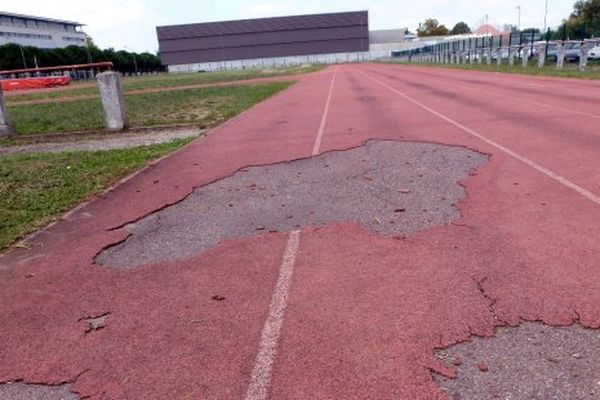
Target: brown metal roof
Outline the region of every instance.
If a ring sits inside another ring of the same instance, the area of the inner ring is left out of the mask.
[[[368,11],[359,11],[327,14],[318,14],[254,19],[157,27],[161,56],[165,64],[179,64],[240,59],[284,56],[288,55],[315,54],[368,50]]]

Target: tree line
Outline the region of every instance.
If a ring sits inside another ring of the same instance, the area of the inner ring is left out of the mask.
[[[29,46],[22,46],[11,43],[0,46],[0,70],[7,70],[40,67],[47,67],[109,61],[113,63],[114,69],[122,73],[145,72],[164,70],[161,60],[157,55],[146,52],[138,53],[121,50],[117,51],[112,48],[102,50],[92,43],[88,46],[69,46],[65,48],[45,49]]]
[[[549,29],[545,34],[548,39],[583,39],[595,37],[600,37],[600,0],[578,0],[574,5],[573,11],[568,18],[566,18],[558,29],[554,30]],[[429,18],[419,25],[417,32],[419,37],[455,35],[472,33],[470,27],[464,22],[457,23],[451,30],[434,18]],[[542,34],[538,28],[529,28],[521,32],[537,32]],[[516,31],[516,27],[511,27],[512,32]]]

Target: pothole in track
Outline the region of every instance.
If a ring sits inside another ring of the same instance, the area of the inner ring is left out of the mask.
[[[600,331],[585,328],[577,324],[565,327],[555,327],[537,323],[522,323],[519,327],[499,328],[493,338],[474,337],[470,341],[458,344],[437,352],[437,356],[457,369],[457,376],[454,380],[435,374],[434,379],[443,390],[454,400],[587,400],[600,399]]]
[[[96,258],[97,263],[116,268],[127,268],[191,256],[214,247],[223,239],[255,236],[276,231],[286,231],[309,226],[323,226],[330,223],[353,221],[384,236],[409,235],[424,229],[448,223],[460,215],[453,204],[465,194],[458,182],[466,179],[471,171],[487,162],[487,156],[465,148],[426,143],[372,140],[362,146],[342,151],[333,151],[314,157],[264,166],[248,167],[218,181],[197,188],[184,200],[149,215],[125,228],[132,234],[124,242],[104,249]]]
[[[58,385],[28,384],[21,382],[10,382],[6,383],[0,384],[0,400],[80,400],[79,396],[71,392],[68,384]]]

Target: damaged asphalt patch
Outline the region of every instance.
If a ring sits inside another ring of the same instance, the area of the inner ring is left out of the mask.
[[[600,398],[600,331],[585,328],[577,324],[565,327],[555,327],[537,323],[522,323],[519,327],[499,328],[494,338],[483,338],[475,337],[471,341],[458,344],[437,353],[438,357],[457,368],[457,378],[450,379],[434,374],[434,379],[451,398],[457,400],[550,400],[557,399],[588,400]]]
[[[286,231],[309,226],[323,226],[329,223],[353,221],[382,235],[390,237],[415,233],[423,229],[448,223],[460,216],[453,204],[465,194],[458,182],[467,178],[470,172],[487,161],[487,156],[465,148],[426,143],[375,140],[349,150],[328,152],[315,157],[271,165],[245,168],[228,177],[195,189],[190,195],[180,202],[156,212],[126,227],[131,234],[124,242],[106,248],[95,258],[100,264],[118,268],[125,268],[191,256],[214,247],[223,239],[262,235],[267,232]]]
[[[79,396],[71,392],[68,384],[56,385],[32,384],[28,384],[21,382],[11,382],[9,383],[0,384],[0,400],[80,400]]]

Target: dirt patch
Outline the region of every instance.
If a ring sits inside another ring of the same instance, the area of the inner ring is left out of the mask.
[[[499,328],[493,338],[474,338],[470,341],[453,346],[437,353],[438,357],[457,368],[457,378],[450,379],[434,374],[434,379],[451,398],[457,400],[490,400],[494,399],[527,400],[546,400],[555,399],[590,400],[600,398],[600,331],[584,328],[577,324],[566,327],[554,327],[538,323],[522,323],[519,327]]]
[[[190,256],[216,246],[222,239],[262,235],[268,232],[283,231],[344,221],[354,221],[378,233],[389,237],[412,234],[423,229],[448,223],[460,216],[453,204],[465,194],[458,182],[467,178],[469,172],[488,161],[486,156],[464,148],[422,143],[386,141],[371,141],[364,145],[347,151],[335,151],[318,156],[274,165],[246,168],[229,177],[196,189],[188,197],[176,204],[151,214],[137,222],[126,227],[132,234],[122,243],[106,248],[95,260],[101,264],[119,268],[124,268]]]
[[[53,153],[65,151],[94,151],[119,149],[153,145],[172,141],[177,139],[181,139],[200,136],[204,130],[197,128],[190,128],[188,129],[179,129],[150,131],[146,133],[123,133],[119,135],[107,135],[103,138],[78,140],[70,142],[48,142],[14,146],[0,147],[0,155],[30,153],[36,152]]]
[[[32,384],[28,384],[21,382],[10,382],[8,383],[0,384],[0,400],[80,400],[79,396],[71,392],[68,384],[56,385]]]

